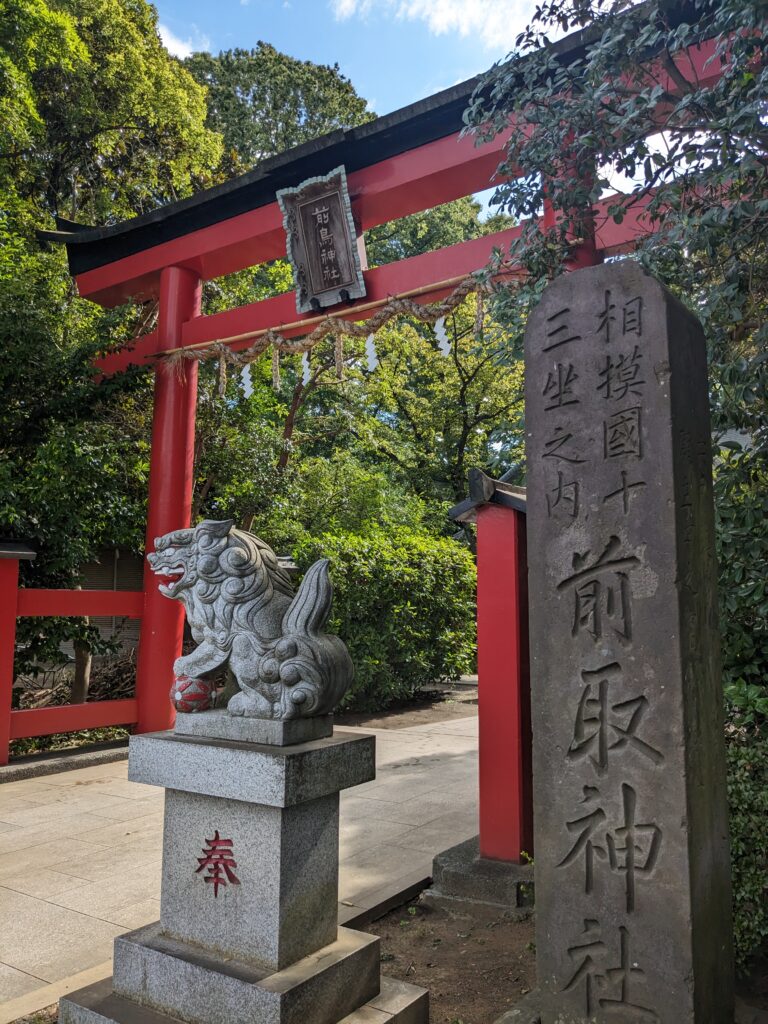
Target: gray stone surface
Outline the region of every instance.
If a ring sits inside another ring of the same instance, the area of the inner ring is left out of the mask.
[[[335,940],[337,923],[339,794],[334,794],[285,809],[170,790],[166,791],[161,898],[161,922],[165,933],[227,955],[254,960],[269,970],[279,970]],[[205,867],[200,861],[216,836],[232,845],[219,848],[232,866],[213,862]]]
[[[281,567],[273,550],[255,535],[235,528],[233,520],[219,521],[206,520],[191,528],[177,530],[155,539],[155,551],[146,556],[153,571],[167,580],[158,587],[164,596],[182,601],[197,648],[174,662],[177,687],[172,690],[172,700],[183,712],[185,686],[203,687],[207,703],[209,694],[207,679],[227,665],[240,689],[227,701],[228,714],[272,720],[301,718],[330,714],[351,684],[354,670],[347,648],[339,637],[323,632],[331,609],[332,595],[328,560],[320,560],[308,569],[295,595],[289,574]]]
[[[363,1006],[343,1019],[339,1024],[429,1024],[429,996],[427,991],[416,986],[394,979],[381,977],[381,992]]]
[[[629,1021],[663,1024],[731,1024],[733,1015],[730,883],[714,550],[710,436],[705,348],[700,325],[669,292],[631,261],[566,274],[549,287],[530,320],[526,336],[526,405],[531,653],[535,785],[537,962],[542,1024]]]
[[[59,1001],[58,1024],[118,1024],[167,1024],[171,1020],[178,1020],[137,1004],[114,993],[112,986],[112,977],[103,980],[76,991]]]
[[[237,717],[229,714],[224,708],[194,713],[177,712],[174,732],[178,735],[204,737],[265,745],[284,746],[304,743],[333,736],[333,715],[326,715],[309,718],[279,719],[274,720],[252,717]]]
[[[261,971],[252,963],[235,958],[219,958],[197,946],[178,942],[163,935],[158,925],[151,925],[116,940],[113,984],[115,993],[140,1005],[197,1024],[269,1024],[332,1024],[379,993],[379,941],[377,937],[347,929],[340,929],[338,940],[278,973]]]
[[[115,994],[112,989],[112,978],[108,979],[75,992],[60,1002],[60,1024],[105,1024],[110,1021],[119,1024],[168,1024],[179,1019],[159,1012]],[[380,992],[369,1001],[343,1018],[338,1024],[429,1024],[429,1003],[427,991],[406,983],[382,977]],[[303,1006],[304,1018],[297,1017],[298,1024],[319,1024],[319,1019],[314,1014],[314,1007],[310,1012]],[[250,1017],[247,1024],[269,1024],[272,1018],[262,1017]],[[212,1024],[222,1019],[217,1015],[208,1018]],[[241,1017],[227,1017],[226,1022],[241,1020]]]
[[[20,758],[12,764],[3,766],[0,775],[0,786],[5,784],[103,765],[126,760],[128,756],[128,740],[126,739],[108,745],[82,750],[73,749],[61,754],[44,755],[34,754],[24,759]]]
[[[458,901],[517,911],[526,908],[530,910],[533,904],[533,865],[521,865],[482,858],[479,853],[479,837],[475,836],[437,855],[433,861],[433,879],[431,888],[422,897],[427,902],[450,907],[450,901]]]
[[[375,775],[375,738],[336,731],[332,737],[288,747],[277,747],[177,735],[169,731],[130,737],[129,777],[132,781],[190,792],[277,807],[285,807],[321,797],[372,780]]]

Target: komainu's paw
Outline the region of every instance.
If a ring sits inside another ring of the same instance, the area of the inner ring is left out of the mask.
[[[255,693],[247,693],[242,691],[233,695],[226,708],[230,714],[237,716],[268,718],[272,718],[272,706],[266,699]]]

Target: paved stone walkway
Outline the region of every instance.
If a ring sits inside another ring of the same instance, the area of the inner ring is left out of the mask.
[[[80,984],[108,974],[114,936],[158,919],[163,791],[127,781],[127,761],[0,785],[0,1024],[22,996],[42,1007],[58,998],[71,976],[83,974]],[[477,718],[462,718],[442,723],[387,730],[361,729],[377,736],[377,779],[342,795],[340,858],[340,919],[347,920],[429,873],[434,854],[477,833]]]

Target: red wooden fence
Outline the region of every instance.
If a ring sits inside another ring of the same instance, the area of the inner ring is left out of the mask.
[[[12,740],[100,727],[135,724],[139,718],[138,702],[135,698],[12,711],[11,704],[14,675],[13,669],[17,618],[23,616],[120,616],[142,619],[144,596],[142,592],[122,592],[99,590],[55,590],[18,588],[19,558],[5,551],[0,559],[0,765],[8,764],[9,744]]]

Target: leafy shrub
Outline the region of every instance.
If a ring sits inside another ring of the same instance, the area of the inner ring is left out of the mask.
[[[768,723],[768,581],[765,574],[768,561],[768,477],[766,451],[756,448],[750,451],[722,452],[716,470],[715,481],[723,669],[725,692],[731,714],[740,725],[750,726]]]
[[[726,730],[733,886],[734,940],[737,966],[743,968],[768,940],[768,851],[764,842],[768,817],[768,584],[764,575],[768,556],[768,463],[764,423],[748,422],[752,444],[746,448],[723,449],[716,463],[715,484],[723,672],[728,725]]]
[[[329,628],[340,635],[348,645],[356,670],[355,680],[344,705],[361,710],[381,710],[397,700],[410,698],[423,685],[452,678],[472,669],[476,642],[475,613],[476,570],[471,554],[458,543],[421,532],[401,530],[373,530],[364,536],[349,533],[327,534],[301,542],[293,553],[302,571],[318,558],[329,557],[334,588],[334,605]]]
[[[340,449],[333,452],[333,457],[306,456],[294,459],[286,476],[283,496],[275,496],[255,517],[251,528],[277,551],[288,551],[307,539],[327,534],[345,534],[366,535],[370,532],[399,530],[440,533],[447,523],[447,504],[426,501],[382,469],[364,465],[353,453]]]
[[[768,939],[768,850],[765,839],[766,823],[768,819],[768,730],[752,730],[729,728],[727,738],[728,776],[728,792],[730,808],[730,833],[733,883],[734,939],[737,966],[743,968],[749,959]]]

